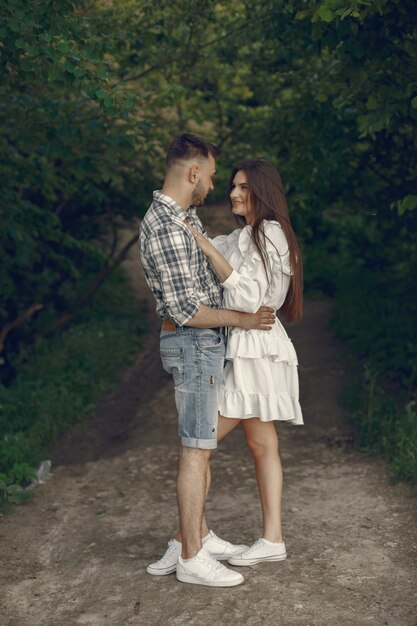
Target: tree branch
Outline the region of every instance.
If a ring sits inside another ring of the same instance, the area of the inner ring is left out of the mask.
[[[86,294],[78,301],[77,308],[62,314],[48,329],[42,333],[42,336],[48,336],[64,325],[73,318],[75,317],[79,310],[83,308],[90,303],[94,296],[105,281],[111,274],[121,263],[125,258],[130,249],[138,240],[138,236],[136,232],[135,234],[124,246],[114,259],[112,263],[108,265],[99,272],[90,284]]]
[[[216,144],[219,149],[223,147],[225,143],[227,143],[233,136],[235,132],[246,125],[250,125],[251,121],[247,122],[242,121],[237,124],[231,128],[229,132],[224,135],[217,144]]]
[[[4,343],[7,336],[13,329],[19,326],[27,320],[31,318],[36,312],[43,308],[44,305],[39,303],[33,304],[24,311],[18,315],[16,319],[8,323],[1,329],[0,334],[0,354],[4,348]]]
[[[53,212],[57,215],[61,215],[60,214],[67,204],[68,204],[70,197],[69,195],[65,196],[64,196],[60,203],[58,205],[54,210]]]
[[[225,39],[226,39],[239,32],[248,28],[253,28],[254,23],[262,21],[269,18],[272,14],[271,12],[254,19],[248,20],[224,34],[199,46],[199,50],[201,50],[214,45]],[[126,77],[121,79],[110,88],[113,89],[122,83],[141,79],[152,71],[166,67],[177,61],[173,56],[169,55],[168,54],[166,60],[153,65],[139,73],[135,75]]]

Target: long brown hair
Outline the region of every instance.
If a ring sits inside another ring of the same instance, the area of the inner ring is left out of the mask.
[[[282,182],[277,169],[270,163],[263,159],[253,159],[242,162],[233,169],[229,185],[229,193],[232,189],[233,181],[237,172],[242,171],[246,174],[248,186],[249,201],[253,211],[254,219],[251,225],[251,237],[261,256],[267,275],[269,266],[266,250],[265,233],[262,227],[263,220],[275,220],[279,223],[286,237],[288,243],[291,272],[290,286],[285,300],[280,310],[284,318],[289,322],[294,322],[300,320],[302,316],[303,296],[303,272],[301,252],[289,218],[289,213]],[[247,224],[244,216],[235,216],[239,224]]]

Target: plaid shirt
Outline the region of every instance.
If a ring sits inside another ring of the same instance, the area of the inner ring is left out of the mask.
[[[156,312],[161,318],[168,317],[178,325],[183,325],[195,316],[201,303],[213,308],[220,308],[222,304],[222,288],[207,259],[195,242],[194,238],[184,222],[186,220],[200,232],[205,232],[193,206],[186,212],[174,200],[156,190],[153,195],[154,199],[141,224],[139,236],[140,256],[147,282],[156,299]]]

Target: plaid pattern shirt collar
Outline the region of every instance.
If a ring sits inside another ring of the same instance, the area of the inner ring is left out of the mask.
[[[153,191],[153,197],[154,201],[159,202],[163,204],[168,208],[183,222],[189,221],[194,227],[197,223],[199,227],[198,230],[201,230],[201,224],[199,219],[197,215],[196,207],[190,206],[188,210],[183,209],[177,202],[170,197],[164,194],[159,190]]]

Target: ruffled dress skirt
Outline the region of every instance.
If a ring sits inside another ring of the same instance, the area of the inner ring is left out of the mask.
[[[219,410],[221,415],[232,418],[258,418],[262,421],[285,421],[295,425],[303,425],[303,420],[299,397],[298,364],[297,356],[293,345],[281,323],[277,320],[270,332],[232,328],[228,337],[223,383],[220,390]]]

